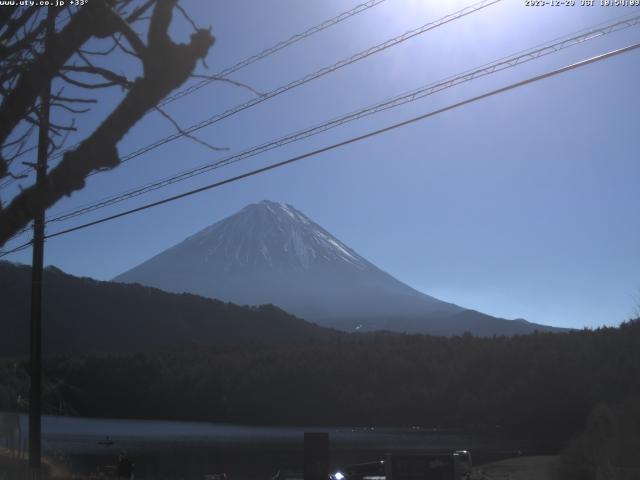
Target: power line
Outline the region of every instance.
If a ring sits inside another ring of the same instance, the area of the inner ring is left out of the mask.
[[[1,251],[0,254],[0,258],[22,250],[26,249],[31,246],[33,242],[31,240],[11,249],[5,251]]]
[[[103,199],[95,202],[61,212],[51,218],[49,222],[64,221],[150,192],[187,179],[240,161],[326,131],[356,120],[409,103],[460,84],[498,72],[542,57],[585,42],[604,35],[640,24],[640,15],[581,31],[578,35],[566,36],[515,54],[427,85],[376,104],[363,108],[314,126],[247,149],[214,162],[199,166],[179,173]]]
[[[402,43],[412,38],[500,2],[501,0],[483,0],[479,2],[417,28],[404,33],[323,68],[243,103],[235,106],[189,127],[141,148],[122,157],[120,163],[124,163],[167,143],[197,131],[277,96],[322,77],[370,56]]]
[[[192,93],[213,82],[218,78],[225,77],[262,59],[298,42],[312,35],[337,24],[357,14],[367,10],[387,0],[371,0],[358,5],[352,9],[342,13],[291,37],[259,52],[213,75],[212,78],[205,79],[195,84],[173,94],[165,98],[159,105],[165,105]]]
[[[461,107],[494,96],[573,70],[640,48],[640,42],[632,45],[615,50],[550,71],[491,91],[421,115],[340,142],[279,162],[239,175],[195,189],[157,201],[67,229],[46,235],[47,239],[56,237],[103,223],[199,193],[209,190],[297,162],[304,159],[385,133]],[[27,247],[28,243],[17,247],[13,250]],[[2,252],[0,257],[4,256],[11,252]]]
[[[337,15],[290,37],[271,46],[224,69],[208,78],[198,82],[165,98],[158,106],[162,106],[188,95],[215,81],[220,78],[223,78],[275,53],[280,51],[300,41],[326,29],[338,24],[387,0],[369,0]],[[12,183],[15,179],[11,177],[0,184],[0,190]],[[33,146],[20,153],[18,157],[36,149],[37,147]],[[25,169],[17,175],[20,176],[30,173],[31,169]],[[56,25],[68,19],[73,15],[69,14],[66,18],[57,20]],[[76,144],[69,149],[75,148],[80,144]]]
[[[406,32],[390,39],[307,75],[224,111],[216,114],[207,119],[168,136],[162,138],[121,157],[119,162],[122,164],[170,142],[197,131],[266,101],[305,84],[334,72],[344,67],[375,54],[402,43],[412,38],[500,2],[501,0],[483,0],[479,2],[417,28]],[[61,151],[51,157],[55,159],[61,157],[66,151]],[[91,176],[100,172],[94,171],[87,176]]]

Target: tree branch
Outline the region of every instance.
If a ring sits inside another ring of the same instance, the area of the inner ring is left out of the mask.
[[[132,82],[124,76],[119,75],[112,71],[101,67],[93,66],[78,66],[70,65],[62,68],[62,70],[67,71],[78,72],[99,75],[112,84],[118,84],[128,89],[132,84]]]
[[[46,55],[40,55],[21,75],[12,91],[4,97],[0,106],[0,144],[3,144],[19,122],[23,120],[27,113],[43,90],[45,86],[76,51],[92,36],[100,36],[112,29],[113,22],[108,21],[111,15],[115,15],[103,0],[97,0],[88,3],[73,16],[70,21],[62,31],[53,35],[50,40],[50,48]]]
[[[204,58],[215,41],[209,30],[199,30],[192,35],[189,44],[174,44],[167,33],[170,23],[175,0],[158,0],[151,21],[147,54],[143,57],[144,75],[133,82],[125,97],[100,126],[75,149],[66,152],[58,165],[49,172],[45,182],[29,187],[16,196],[4,210],[0,210],[0,246],[27,224],[41,207],[49,208],[59,200],[84,187],[86,178],[91,172],[115,168],[120,162],[117,151],[117,144],[142,117],[172,91],[181,86],[193,72],[199,59]],[[58,70],[63,66],[63,62],[58,64]],[[89,10],[84,8],[80,13]]]
[[[158,112],[171,123],[178,132],[185,137],[190,139],[206,147],[211,150],[216,151],[226,151],[230,149],[223,147],[217,147],[210,144],[205,141],[200,139],[184,130],[178,123],[175,119],[174,119],[166,112],[160,107],[157,106],[153,108]]]
[[[225,82],[238,87],[243,88],[248,90],[257,96],[261,97],[265,95],[265,93],[261,92],[247,84],[226,77],[222,77],[217,75],[209,75],[195,74],[191,77],[196,78],[205,79],[213,81]]]

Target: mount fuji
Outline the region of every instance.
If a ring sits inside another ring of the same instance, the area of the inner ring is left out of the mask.
[[[178,293],[186,292],[244,305],[273,304],[306,320],[347,331],[362,330],[384,330],[442,335],[460,334],[467,331],[477,335],[507,335],[557,329],[520,320],[500,319],[442,301],[413,289],[375,266],[292,206],[265,200],[245,207],[237,213],[212,225],[115,278],[115,282],[136,283]]]

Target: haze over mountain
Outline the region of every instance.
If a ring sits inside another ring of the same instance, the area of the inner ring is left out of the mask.
[[[513,321],[497,318],[442,301],[413,289],[375,266],[292,206],[265,200],[259,203],[249,205],[237,213],[210,226],[130,270],[116,277],[114,281],[152,286],[171,292],[187,292],[240,304],[258,305],[271,303],[307,320],[348,331],[382,329],[401,332],[415,332],[448,335],[469,331],[478,335],[511,334],[555,329],[521,320]]]

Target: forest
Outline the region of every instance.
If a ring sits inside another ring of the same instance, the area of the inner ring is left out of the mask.
[[[189,294],[175,294],[135,284],[121,284],[71,276],[54,267],[47,267],[44,272],[44,280],[47,285],[43,297],[45,316],[43,323],[43,355],[101,352],[136,353],[189,345],[237,344],[259,339],[273,343],[335,337],[337,332],[302,320],[272,305],[242,306]],[[0,261],[0,303],[2,310],[0,317],[0,357],[12,357],[29,354],[29,319],[31,270],[29,266]]]
[[[283,344],[253,342],[235,345],[195,346],[133,354],[98,354],[50,356],[45,363],[46,393],[45,403],[49,412],[95,417],[199,420],[248,424],[307,425],[420,426],[485,430],[496,428],[527,439],[540,450],[556,451],[583,429],[590,414],[598,405],[629,401],[640,394],[640,319],[623,323],[620,327],[506,337],[480,338],[467,334],[450,338],[380,333],[348,334],[330,339]],[[27,398],[28,366],[23,360],[5,359],[0,361],[0,410],[20,408],[17,398]]]

